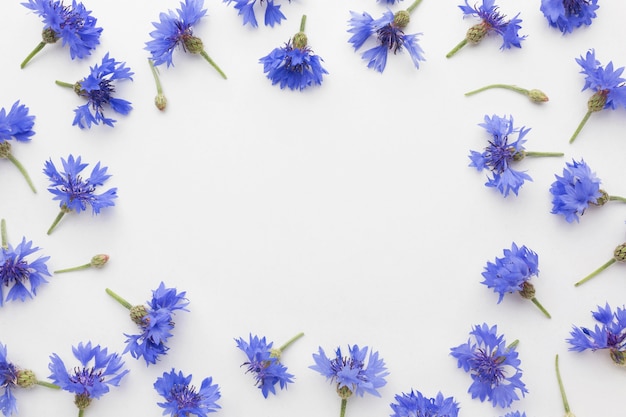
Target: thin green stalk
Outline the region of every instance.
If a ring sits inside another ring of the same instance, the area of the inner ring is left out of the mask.
[[[301,332],[296,335],[283,344],[279,349],[281,352],[283,351],[292,344],[299,339],[305,335],[303,334],[305,333]]]
[[[224,79],[227,79],[227,77],[223,71],[220,68],[209,56],[206,52],[207,51],[202,50],[200,53],[210,65],[212,65]]]
[[[123,306],[130,310],[133,306],[126,300],[108,288],[105,289],[105,290],[107,294],[108,294],[117,301]]]
[[[573,143],[576,138],[590,117],[593,111],[589,110],[581,121],[577,128],[572,136],[569,141],[570,144]]]
[[[65,82],[57,80],[56,79],[55,84],[56,84],[63,87],[71,88],[73,89],[75,84],[72,84]]]
[[[158,95],[162,95],[162,87],[158,74],[157,70],[152,60],[148,58],[149,65],[151,69],[155,82]]]
[[[86,264],[75,267],[58,270],[54,271],[55,274],[62,273],[70,272],[87,269],[91,267],[92,266],[91,262]]]
[[[575,286],[579,286],[588,281],[610,266],[617,261],[614,257],[600,267],[584,278],[576,283],[575,282]]]
[[[37,193],[34,185],[30,177],[27,172],[23,166],[12,154],[8,154],[7,159],[13,163],[18,169],[25,179],[33,193]]]
[[[613,201],[626,202],[626,198],[625,197],[617,196],[609,196],[609,201]]]
[[[551,316],[549,313],[534,296],[531,300],[544,314],[547,318],[551,318]]]
[[[46,43],[42,41],[36,46],[30,54],[26,57],[22,63],[21,62],[20,68],[23,69],[32,58],[45,47]]]
[[[562,381],[559,368],[559,360],[558,353],[555,358],[555,366],[557,378],[561,395],[564,408],[567,416],[571,413],[569,404],[566,395]]]
[[[57,216],[50,227],[47,232],[47,235],[50,235],[54,229],[55,228],[66,213],[66,211],[62,209]]]
[[[84,409],[79,409],[78,417],[83,417],[84,415]]]
[[[468,41],[467,38],[465,38],[455,46],[446,56],[446,58],[450,58],[451,57],[467,44]]]
[[[493,84],[465,93],[465,96],[470,96],[483,91],[494,88],[501,88],[510,90],[515,91],[522,94],[527,95],[529,94],[529,90],[519,87],[513,85],[501,84]]]
[[[422,0],[416,0],[405,10],[410,13],[420,4]]]
[[[305,32],[306,18],[308,17],[305,15],[303,15],[301,19],[300,27],[299,31],[301,32]]]
[[[526,151],[524,156],[533,157],[560,157],[564,156],[564,153],[558,152],[540,152]]]
[[[341,400],[340,417],[345,417],[346,408],[347,404],[347,399],[343,399]]]
[[[49,388],[54,389],[61,389],[61,387],[55,384],[50,383],[45,381],[39,381],[39,380],[35,383],[38,385]]]
[[[0,232],[1,236],[2,248],[7,249],[8,249],[8,242],[6,228],[6,223],[5,219],[1,219],[0,222]]]

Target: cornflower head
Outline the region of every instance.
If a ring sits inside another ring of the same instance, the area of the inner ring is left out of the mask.
[[[521,28],[520,24],[523,20],[518,18],[519,13],[512,19],[506,21],[506,16],[500,13],[499,8],[495,3],[495,0],[483,0],[482,5],[471,7],[467,0],[465,0],[465,5],[459,5],[464,17],[469,16],[480,18],[481,22],[472,26],[467,32],[465,38],[446,55],[447,59],[451,57],[467,44],[478,44],[488,35],[492,33],[496,33],[502,37],[503,42],[500,49],[509,49],[513,47],[521,48],[521,42],[527,36],[521,36],[517,33]]]
[[[14,139],[19,142],[29,142],[35,133],[33,129],[35,117],[29,114],[29,108],[22,104],[18,100],[12,106],[8,113],[5,108],[0,108],[0,158],[7,159],[13,163],[24,177],[32,191],[36,193],[36,189],[23,165],[14,157],[11,151],[12,146],[9,140]]]
[[[591,273],[579,281],[575,283],[575,286],[579,286],[588,281],[603,271],[616,262],[620,262],[622,263],[626,262],[626,242],[619,245],[614,249],[613,253],[613,257]]]
[[[63,46],[68,45],[70,52],[71,59],[82,59],[90,55],[99,43],[102,28],[96,27],[97,19],[92,16],[90,11],[80,2],[73,0],[71,5],[64,5],[62,0],[30,0],[21,4],[34,12],[43,19],[44,27],[42,34],[42,40],[20,65],[23,69],[31,59],[48,44],[56,43],[60,38]]]
[[[175,12],[168,10],[168,13],[160,13],[159,18],[159,22],[152,23],[156,30],[149,33],[153,39],[147,42],[145,48],[150,54],[153,65],[158,66],[166,62],[167,67],[173,65],[172,55],[175,48],[179,46],[186,52],[194,54],[199,54],[226,80],[226,75],[209,56],[205,50],[201,39],[193,35],[193,27],[206,14],[207,10],[203,8],[204,4],[204,0],[185,0]]]
[[[101,122],[106,125],[113,127],[116,120],[108,118],[104,115],[104,106],[107,105],[115,112],[126,116],[132,109],[131,103],[125,100],[113,97],[115,90],[114,81],[123,80],[127,79],[132,81],[133,72],[129,68],[125,67],[125,63],[116,61],[106,53],[100,65],[97,64],[90,68],[90,74],[80,81],[73,84],[56,80],[56,84],[64,87],[73,88],[77,95],[87,99],[87,103],[74,109],[75,115],[72,125],[77,125],[82,129],[86,127],[90,129],[92,124],[98,125]]]
[[[123,368],[125,364],[117,353],[108,354],[108,348],[101,348],[99,344],[93,347],[90,341],[85,344],[81,342],[76,347],[72,347],[74,357],[79,361],[80,365],[68,370],[62,359],[54,352],[50,357],[49,369],[51,372],[50,379],[63,390],[75,394],[74,404],[79,408],[79,417],[83,415],[85,409],[89,406],[93,399],[98,399],[108,392],[111,386],[118,386],[121,380],[129,371]]]
[[[238,10],[238,15],[242,15],[244,27],[248,23],[254,28],[258,27],[255,11],[255,5],[257,4],[257,0],[223,0],[225,3],[230,4],[234,2],[234,8]],[[262,7],[265,1],[265,7],[264,22],[265,26],[269,26],[274,27],[275,23],[280,25],[282,20],[287,19],[280,10],[281,5],[275,5],[273,0],[258,0],[259,7]]]
[[[376,396],[380,396],[378,389],[386,385],[385,377],[389,374],[383,360],[379,358],[378,352],[371,350],[368,359],[368,346],[359,349],[358,345],[348,346],[349,355],[343,356],[340,346],[335,350],[335,357],[329,358],[320,346],[317,354],[313,354],[315,365],[309,367],[318,372],[336,385],[337,392],[341,399],[340,417],[344,417],[348,398],[355,394],[359,396],[369,393]]]
[[[601,181],[585,162],[581,159],[580,161],[572,160],[572,163],[566,162],[566,166],[563,170],[563,176],[555,175],[556,181],[553,182],[550,189],[552,196],[552,208],[551,213],[564,216],[568,223],[579,222],[579,216],[582,216],[590,205],[597,206],[601,206],[610,201],[615,201],[626,202],[626,199],[620,196],[610,195],[600,187]]]
[[[275,387],[277,383],[281,389],[286,389],[288,383],[292,383],[294,376],[287,372],[287,367],[280,362],[280,357],[283,351],[291,344],[304,335],[300,333],[277,349],[272,348],[274,342],[267,342],[265,337],[260,338],[256,336],[249,335],[249,341],[245,341],[243,338],[235,339],[238,348],[246,354],[248,360],[241,365],[247,367],[246,373],[250,372],[254,375],[255,381],[255,385],[257,385],[266,399],[269,393],[276,394]]]
[[[147,365],[156,363],[160,356],[166,354],[169,349],[166,345],[168,339],[172,336],[171,331],[175,325],[172,317],[176,310],[189,311],[185,307],[189,304],[184,291],[179,293],[175,288],[166,288],[162,281],[158,288],[152,292],[152,299],[147,301],[147,305],[132,305],[107,287],[106,292],[130,311],[130,318],[139,328],[142,333],[135,335],[125,334],[127,345],[123,353],[130,352],[133,357],[137,359],[143,357]]]
[[[259,59],[259,63],[263,64],[263,71],[267,74],[267,78],[272,81],[272,85],[279,84],[281,89],[287,87],[292,90],[299,90],[301,91],[310,86],[317,85],[321,85],[323,78],[323,74],[329,73],[321,66],[322,58],[314,54],[312,50],[308,45],[308,38],[304,32],[306,20],[306,15],[303,15],[300,27],[300,31],[282,47],[274,49],[267,55]]]
[[[545,157],[562,156],[564,153],[544,152],[532,152],[526,151],[523,145],[527,140],[523,139],[530,130],[524,127],[514,128],[513,116],[503,117],[495,115],[491,116],[485,115],[484,120],[479,126],[484,128],[492,139],[488,140],[488,145],[483,152],[471,151],[469,157],[472,162],[468,165],[475,168],[479,171],[488,170],[492,173],[485,185],[489,187],[495,187],[506,198],[511,191],[516,195],[525,181],[532,181],[531,177],[523,171],[517,171],[511,167],[512,163],[519,161],[528,156],[537,157]],[[516,140],[510,140],[509,135],[517,134]]]
[[[41,249],[38,247],[33,247],[32,241],[27,241],[24,236],[22,240],[15,248],[8,243],[6,229],[6,223],[3,218],[0,222],[2,245],[0,249],[0,306],[2,306],[4,301],[8,301],[19,300],[23,302],[28,298],[35,296],[40,285],[48,282],[44,276],[51,276],[48,270],[46,263],[50,258],[46,256],[41,256],[34,260],[30,261],[25,259]],[[10,288],[5,296],[3,292],[4,288]]]
[[[503,416],[501,417],[526,417],[526,416],[525,412],[515,411],[513,412],[509,412],[507,413]]]
[[[590,117],[592,113],[600,111],[604,109],[615,109],[619,106],[626,107],[626,79],[621,77],[625,67],[615,69],[611,60],[604,68],[601,64],[595,57],[595,50],[591,49],[586,54],[584,58],[581,56],[575,60],[580,65],[583,70],[579,72],[585,75],[585,83],[581,91],[589,89],[595,92],[588,100],[587,105],[587,112],[576,129],[569,142],[572,144]]]
[[[185,376],[180,370],[177,374],[173,367],[172,371],[163,373],[162,377],[159,377],[153,385],[158,394],[165,398],[165,402],[161,403],[157,403],[160,407],[164,408],[163,415],[169,414],[173,417],[187,417],[191,414],[201,417],[206,417],[209,412],[214,412],[221,408],[216,402],[221,397],[218,384],[212,384],[212,377],[204,378],[198,391],[195,386],[191,385],[192,374]]]
[[[551,27],[557,28],[564,34],[570,33],[575,29],[585,25],[590,26],[593,20],[596,16],[595,12],[599,7],[596,0],[542,0],[540,8]]]
[[[422,0],[415,0],[407,9],[396,12],[386,11],[381,18],[375,19],[367,12],[359,13],[351,11],[351,17],[347,24],[351,27],[347,31],[353,34],[348,41],[353,46],[355,51],[359,50],[370,38],[375,36],[377,45],[362,53],[362,59],[368,61],[367,68],[372,68],[382,73],[386,66],[388,52],[392,51],[394,55],[405,49],[409,54],[415,67],[419,69],[419,61],[424,61],[423,51],[418,43],[418,37],[422,33],[410,34],[405,34],[404,30],[410,22],[410,13],[420,4]]]
[[[571,337],[567,341],[570,345],[569,350],[579,352],[587,350],[595,351],[605,349],[609,351],[609,354],[614,363],[621,365],[626,365],[626,345],[625,341],[626,337],[626,308],[620,307],[613,311],[607,302],[605,307],[598,306],[598,310],[592,313],[593,318],[600,324],[595,325],[594,329],[574,326],[570,333]]]
[[[117,188],[111,188],[100,194],[96,194],[98,187],[103,185],[105,181],[109,179],[111,175],[107,174],[108,167],[101,167],[100,162],[95,165],[88,179],[83,179],[81,173],[89,164],[83,163],[80,156],[76,158],[70,154],[67,160],[61,158],[64,172],[59,172],[51,160],[45,161],[44,172],[52,184],[47,190],[54,195],[53,200],[59,200],[60,211],[46,234],[51,234],[54,229],[66,213],[86,211],[87,206],[91,206],[93,215],[99,214],[101,209],[107,207],[116,205],[113,200],[117,197]]]
[[[559,359],[558,354],[555,357],[555,369],[561,397],[565,412],[565,417],[575,417],[570,408],[565,391],[560,372],[559,365]]]
[[[516,350],[517,340],[507,346],[503,336],[497,334],[497,326],[490,327],[484,323],[474,327],[467,342],[451,349],[451,354],[457,361],[458,367],[471,374],[472,382],[468,390],[473,398],[479,398],[481,402],[486,399],[491,402],[493,406],[510,407],[513,401],[520,399],[519,394],[523,396],[528,392],[524,384],[521,380],[522,372],[519,366],[521,362],[518,358],[518,354]]]
[[[504,249],[502,258],[495,258],[495,262],[488,262],[482,275],[484,279],[481,283],[492,289],[499,294],[498,303],[500,303],[506,293],[518,292],[523,298],[531,300],[544,314],[546,317],[551,318],[550,314],[546,310],[535,297],[535,288],[529,281],[531,277],[538,276],[538,255],[524,245],[518,247],[516,243],[512,243],[511,249]]]
[[[459,406],[453,397],[444,397],[440,391],[435,398],[429,398],[424,396],[421,392],[412,390],[409,394],[404,393],[395,396],[395,403],[390,404],[393,411],[392,417],[458,417],[459,410]]]

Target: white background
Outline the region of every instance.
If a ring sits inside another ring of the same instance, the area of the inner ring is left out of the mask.
[[[566,36],[548,26],[537,1],[498,1],[508,18],[521,11],[523,48],[500,51],[500,37],[491,37],[447,60],[445,55],[477,20],[463,19],[456,0],[425,0],[414,12],[406,33],[419,33],[427,61],[416,71],[406,53],[390,56],[384,74],[371,70],[347,42],[349,10],[380,16],[386,7],[372,0],[329,0],[281,2],[287,21],[273,27],[246,27],[231,4],[206,0],[208,14],[195,29],[209,54],[229,76],[225,81],[201,58],[175,51],[173,68],[161,68],[161,79],[169,103],[165,113],[154,108],[155,88],[144,47],[159,13],[179,6],[177,1],[90,0],[85,3],[104,29],[98,49],[85,60],[70,61],[68,48],[49,45],[21,71],[19,64],[39,41],[42,24],[38,17],[14,0],[0,4],[1,104],[7,111],[18,98],[37,118],[31,144],[14,143],[13,153],[28,169],[39,192],[33,194],[10,161],[0,163],[0,216],[6,219],[10,243],[17,244],[23,236],[41,247],[51,271],[83,263],[99,252],[112,256],[106,268],[53,276],[32,301],[7,303],[0,309],[0,341],[8,347],[9,359],[46,379],[49,354],[58,353],[72,368],[71,346],[90,340],[119,353],[125,348],[123,333],[137,332],[124,309],[104,292],[108,286],[134,304],[144,303],[161,281],[188,293],[190,313],[178,313],[168,355],[151,367],[126,355],[129,376],[85,412],[89,416],[162,415],[153,381],[171,368],[193,374],[196,386],[208,375],[221,386],[220,416],[337,416],[340,402],[333,387],[309,367],[319,345],[330,354],[337,346],[366,345],[378,350],[391,372],[380,396],[349,399],[347,416],[389,416],[394,395],[414,388],[431,397],[440,390],[460,403],[462,416],[497,417],[516,409],[532,417],[562,415],[553,357],[560,354],[562,374],[573,411],[579,416],[621,417],[624,371],[611,363],[607,352],[569,353],[566,341],[572,325],[593,326],[591,311],[608,301],[613,307],[625,304],[625,266],[617,264],[580,288],[572,284],[612,257],[613,248],[625,240],[626,207],[618,202],[588,210],[577,225],[551,214],[550,185],[569,160],[585,158],[610,194],[625,195],[624,167],[626,118],[624,109],[595,113],[573,145],[567,141],[585,112],[589,91],[581,92],[584,78],[575,59],[593,47],[602,64],[626,65],[623,46],[626,5],[602,0],[595,23]],[[496,323],[509,342],[519,338],[519,353],[529,394],[506,411],[472,399],[467,392],[471,380],[449,355],[449,349],[466,341],[472,325]],[[527,136],[527,150],[565,152],[565,158],[525,159],[516,166],[533,176],[517,196],[504,197],[484,184],[486,175],[468,167],[470,149],[479,150],[486,145],[486,132],[478,126],[485,114],[513,115],[516,125],[533,128]],[[57,164],[71,153],[92,165],[101,160],[113,176],[105,186],[118,188],[117,205],[98,216],[67,214],[51,236],[45,234],[58,211],[41,169],[49,157]],[[116,127],[97,126],[85,131],[71,125],[74,108],[85,103],[70,90],[55,85],[54,80],[73,82],[82,79],[107,51],[135,71],[134,82],[118,83],[117,96],[132,101],[134,109],[127,117],[106,113],[118,120]],[[280,89],[265,78],[258,60],[297,33],[301,15],[306,13],[309,42],[329,72],[321,86],[301,92]],[[554,317],[548,320],[530,303],[513,294],[497,305],[497,295],[480,283],[482,269],[514,241],[539,253],[540,277],[533,278],[538,298]],[[265,400],[241,364],[245,359],[232,339],[258,333],[279,345],[301,330],[306,335],[284,353],[283,360],[297,379],[287,390]],[[20,416],[75,416],[72,394],[40,388],[16,391]],[[539,106],[512,92],[494,89],[469,98],[462,93],[494,82],[544,89],[551,101]],[[409,7],[407,0],[392,9]]]

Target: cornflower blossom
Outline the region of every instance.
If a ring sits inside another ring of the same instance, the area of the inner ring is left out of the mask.
[[[91,16],[91,11],[87,10],[82,3],[73,0],[71,5],[64,5],[62,0],[29,0],[22,5],[33,11],[43,19],[44,27],[42,34],[43,39],[21,64],[22,69],[31,59],[48,44],[56,43],[60,38],[63,46],[68,45],[70,52],[71,59],[82,59],[90,55],[99,43],[102,28],[96,27],[97,19]]]
[[[471,7],[467,0],[465,0],[465,5],[458,5],[465,17],[470,16],[481,18],[481,22],[472,26],[467,32],[465,38],[446,55],[447,59],[451,57],[468,43],[473,44],[478,44],[488,35],[492,33],[496,33],[502,37],[503,42],[500,49],[509,49],[513,47],[521,48],[521,42],[527,36],[520,36],[518,33],[521,28],[522,19],[518,19],[519,13],[513,19],[505,20],[506,16],[500,13],[499,7],[495,5],[495,0],[483,0],[482,5]]]
[[[263,71],[267,74],[267,78],[272,81],[272,85],[279,84],[281,89],[287,87],[292,90],[299,90],[301,91],[310,86],[317,85],[321,85],[323,79],[323,75],[328,73],[322,66],[322,58],[314,54],[312,50],[308,45],[308,38],[304,32],[306,16],[302,16],[300,31],[282,47],[273,49],[268,55],[260,58],[259,63],[263,64]]]
[[[459,410],[459,406],[453,397],[444,397],[440,391],[435,398],[429,398],[424,396],[421,392],[412,390],[409,394],[404,393],[395,396],[395,403],[390,404],[393,411],[392,417],[458,417]]]
[[[158,394],[165,398],[165,402],[157,403],[160,407],[164,408],[163,415],[169,414],[173,417],[187,417],[191,414],[201,417],[206,417],[209,412],[214,412],[221,408],[217,403],[220,397],[219,386],[212,383],[212,377],[204,378],[198,391],[191,383],[192,375],[185,376],[180,370],[177,374],[173,367],[172,371],[163,373],[162,377],[159,377],[153,385]]]
[[[81,173],[89,164],[82,163],[80,155],[76,158],[70,154],[67,160],[61,158],[64,172],[59,172],[51,160],[45,162],[44,172],[52,184],[47,190],[54,195],[53,200],[59,200],[60,211],[46,234],[51,234],[54,229],[66,213],[86,211],[87,206],[91,206],[93,215],[99,214],[101,209],[115,205],[114,200],[117,196],[117,188],[111,188],[100,194],[96,194],[96,190],[107,180],[112,176],[107,173],[108,167],[101,167],[99,162],[95,165],[88,179],[83,179]]]
[[[503,416],[501,417],[526,417],[526,414],[523,412],[517,411],[513,411],[515,412],[509,412],[507,413]]]
[[[604,68],[601,64],[595,57],[595,50],[591,49],[586,54],[584,58],[581,56],[575,60],[580,65],[583,70],[579,72],[585,75],[585,83],[581,91],[589,89],[595,92],[588,100],[587,105],[587,112],[576,129],[569,142],[572,144],[590,117],[592,113],[600,111],[604,109],[615,109],[619,106],[626,107],[626,79],[621,77],[625,67],[615,69],[611,60]]]
[[[622,263],[626,262],[626,243],[622,243],[615,248],[613,252],[613,257],[591,273],[579,281],[575,283],[575,286],[579,286],[588,281],[603,271],[616,262],[620,262]]]
[[[222,0],[228,4],[235,3],[234,8],[238,10],[238,15],[242,15],[244,27],[248,23],[254,28],[258,27],[255,11],[255,7],[257,4],[257,0]],[[276,5],[273,0],[258,0],[259,7],[265,3],[264,24],[272,27],[276,24],[280,25],[282,21],[286,19],[284,15],[280,10],[281,5]]]
[[[11,151],[12,146],[9,140],[14,139],[19,142],[29,142],[35,133],[33,130],[35,116],[29,114],[29,108],[27,107],[18,100],[12,106],[8,113],[5,108],[0,109],[0,158],[7,159],[13,163],[24,177],[32,191],[37,192],[27,172],[23,166],[13,155]]]
[[[15,248],[7,242],[6,224],[4,219],[1,219],[0,225],[2,240],[2,245],[0,248],[0,306],[3,306],[4,301],[10,301],[19,300],[23,302],[28,298],[32,299],[35,296],[40,285],[49,282],[44,278],[51,275],[48,270],[46,263],[50,258],[47,256],[42,256],[30,261],[25,258],[40,250],[40,247],[33,247],[32,241],[27,241],[24,236],[22,240]],[[3,290],[10,288],[5,296]]]
[[[285,349],[296,340],[303,336],[303,333],[300,333],[277,349],[272,348],[273,342],[267,343],[266,338],[249,335],[249,341],[245,341],[243,338],[235,339],[238,348],[244,352],[249,360],[241,365],[247,367],[246,373],[251,372],[255,379],[255,385],[261,389],[263,396],[267,399],[269,393],[276,394],[275,387],[278,384],[281,389],[286,389],[288,383],[292,383],[294,376],[287,372],[287,367],[280,362],[280,356]]]
[[[592,313],[593,318],[600,324],[595,325],[594,329],[583,327],[574,326],[570,333],[571,337],[567,341],[570,345],[569,350],[579,352],[587,350],[593,351],[606,349],[614,363],[621,365],[626,364],[626,359],[625,355],[626,349],[626,308],[620,307],[613,311],[607,302],[605,307],[598,306],[598,310]]]
[[[125,364],[117,353],[108,354],[108,349],[97,345],[93,347],[90,341],[85,344],[81,342],[76,347],[72,347],[73,355],[79,362],[81,366],[75,366],[69,371],[62,359],[54,352],[50,357],[49,369],[51,372],[50,379],[63,390],[75,394],[74,402],[79,410],[79,416],[83,415],[84,410],[89,406],[93,399],[98,399],[110,391],[110,386],[118,386],[123,377],[130,371],[123,368]]]
[[[166,345],[168,339],[172,336],[171,331],[175,325],[172,316],[176,310],[189,311],[185,308],[189,303],[184,292],[179,292],[174,288],[166,288],[162,281],[158,288],[152,292],[152,299],[147,301],[147,305],[138,305],[134,306],[108,288],[105,291],[130,311],[130,318],[140,329],[142,333],[135,335],[125,334],[127,345],[123,353],[130,352],[132,356],[137,359],[143,357],[147,365],[156,363],[160,356],[166,354],[169,349]]]
[[[467,342],[451,349],[451,354],[457,361],[458,367],[471,374],[472,382],[468,390],[473,398],[479,398],[481,402],[486,399],[491,402],[494,407],[510,407],[512,402],[520,399],[519,394],[523,396],[528,392],[524,384],[521,380],[522,372],[519,366],[521,362],[518,358],[518,354],[516,350],[517,340],[511,344],[507,346],[503,336],[497,334],[497,326],[490,327],[484,323],[474,327]]]
[[[562,176],[555,175],[556,181],[553,182],[550,188],[550,192],[552,195],[552,208],[551,213],[564,216],[567,223],[579,222],[579,216],[582,216],[590,205],[601,206],[605,204],[609,201],[615,201],[626,202],[625,198],[618,196],[610,195],[600,187],[601,181],[585,162],[581,159],[580,161],[572,160],[572,163],[567,162],[563,172]]]
[[[596,11],[599,7],[596,0],[542,0],[540,9],[548,21],[550,26],[558,29],[564,34],[570,33],[575,29],[585,25],[590,26],[592,21],[596,16]]]
[[[381,18],[375,19],[369,14],[365,12],[361,13],[350,11],[352,17],[348,22],[349,27],[348,32],[353,34],[348,41],[353,46],[355,51],[359,50],[371,37],[375,37],[377,45],[362,53],[362,59],[368,61],[367,67],[382,73],[386,66],[387,56],[390,51],[396,54],[404,49],[408,52],[415,67],[419,69],[419,61],[424,61],[423,51],[418,43],[418,37],[422,33],[410,34],[405,34],[404,30],[410,22],[410,14],[419,4],[422,0],[415,0],[407,9],[396,12],[386,11]]]
[[[491,116],[485,115],[484,120],[479,126],[484,128],[491,137],[488,141],[488,145],[483,152],[471,151],[469,157],[472,162],[468,165],[477,169],[476,171],[489,170],[491,175],[485,185],[496,188],[506,198],[511,191],[516,195],[525,181],[532,181],[531,177],[523,171],[517,171],[511,167],[512,163],[519,161],[528,156],[535,157],[545,157],[562,156],[562,153],[544,152],[532,152],[526,151],[523,145],[527,140],[523,139],[530,130],[523,127],[515,129],[513,117],[502,117],[495,115]],[[516,141],[511,141],[508,137],[513,134],[517,134]]]
[[[115,90],[114,81],[124,80],[127,79],[132,81],[133,72],[129,68],[125,67],[125,63],[116,61],[107,54],[103,58],[100,65],[97,64],[90,68],[90,74],[82,80],[72,84],[56,80],[56,84],[64,87],[73,88],[77,95],[87,99],[87,103],[74,109],[75,115],[72,125],[77,125],[82,129],[86,127],[90,129],[92,124],[98,125],[100,123],[113,127],[116,120],[108,118],[104,115],[104,106],[107,105],[116,112],[123,115],[127,115],[132,109],[131,103],[125,100],[113,97]]]
[[[349,355],[343,356],[340,346],[335,350],[335,356],[331,358],[326,355],[323,349],[319,346],[319,352],[313,355],[315,365],[309,367],[318,372],[336,385],[336,390],[341,399],[340,417],[344,417],[348,398],[355,394],[362,397],[365,393],[380,396],[378,389],[386,385],[385,377],[389,374],[383,360],[379,358],[378,352],[370,351],[367,361],[368,347],[359,348],[357,344],[348,348]]]
[[[203,43],[201,39],[193,35],[193,27],[206,14],[207,10],[203,8],[204,0],[186,0],[180,3],[180,8],[176,9],[176,13],[171,10],[166,13],[160,13],[159,18],[159,22],[152,23],[156,30],[149,33],[153,39],[147,42],[145,48],[150,54],[153,65],[158,66],[164,63],[174,66],[172,57],[174,49],[178,46],[182,47],[184,52],[189,52],[193,54],[199,54],[226,80],[226,75],[209,56],[204,49]]]

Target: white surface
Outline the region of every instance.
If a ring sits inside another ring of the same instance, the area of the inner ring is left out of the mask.
[[[0,215],[7,220],[9,239],[15,245],[23,235],[41,247],[52,271],[86,262],[97,252],[111,254],[106,269],[53,276],[33,301],[8,303],[0,310],[0,340],[8,346],[9,359],[47,378],[48,356],[55,351],[72,367],[71,346],[87,339],[121,353],[124,347],[124,334],[136,331],[125,310],[104,293],[107,286],[137,305],[147,300],[160,281],[188,292],[190,313],[178,313],[170,353],[153,367],[127,356],[128,377],[87,410],[86,416],[161,415],[153,380],[172,367],[194,375],[196,385],[207,375],[221,386],[220,416],[338,416],[340,399],[324,378],[308,368],[319,345],[327,351],[349,344],[367,345],[379,351],[391,371],[381,396],[350,399],[346,416],[389,416],[394,395],[414,388],[432,397],[440,390],[460,402],[462,416],[502,416],[506,411],[469,398],[470,379],[449,355],[449,349],[466,341],[473,324],[494,323],[510,342],[517,338],[528,395],[512,407],[535,417],[563,414],[553,364],[557,352],[572,410],[579,416],[621,417],[623,370],[612,364],[606,352],[568,353],[566,340],[572,325],[593,325],[590,311],[608,301],[613,307],[624,305],[624,265],[615,265],[579,289],[572,284],[609,259],[615,246],[624,241],[626,206],[615,203],[588,211],[577,225],[551,214],[550,183],[570,159],[585,159],[611,194],[626,195],[624,168],[626,118],[624,109],[594,114],[573,146],[567,141],[586,110],[587,97],[575,58],[593,47],[602,64],[626,65],[623,49],[625,4],[603,1],[594,24],[566,36],[548,26],[538,2],[498,1],[504,14],[522,13],[523,48],[500,52],[500,39],[491,37],[447,60],[444,56],[476,21],[463,18],[455,0],[426,0],[414,11],[407,33],[419,32],[427,61],[416,71],[407,55],[390,56],[384,75],[369,69],[347,42],[349,10],[380,16],[386,7],[372,0],[296,0],[281,7],[288,19],[274,29],[243,27],[235,9],[217,0],[206,0],[208,14],[195,29],[208,52],[230,78],[225,82],[202,58],[175,52],[174,67],[160,71],[169,106],[162,114],[153,105],[155,87],[143,48],[158,13],[178,7],[178,1],[127,2],[86,0],[103,30],[100,47],[85,61],[70,61],[68,49],[49,45],[21,71],[18,64],[40,40],[41,20],[14,0],[0,5],[2,63],[0,106],[8,108],[19,98],[37,118],[31,144],[14,144],[14,154],[29,170],[39,193],[33,194],[8,160],[2,163]],[[528,159],[518,164],[535,179],[509,198],[483,186],[486,176],[468,167],[468,151],[483,148],[487,136],[478,125],[486,114],[513,115],[517,125],[529,127],[527,150],[566,152],[564,158]],[[47,158],[57,162],[71,153],[92,164],[101,161],[113,176],[106,185],[119,187],[116,206],[93,218],[89,213],[66,216],[51,237],[45,233],[58,211],[41,170]],[[54,85],[56,79],[74,83],[108,51],[135,71],[135,82],[118,83],[118,96],[130,100],[135,108],[128,117],[118,116],[116,127],[96,126],[87,131],[71,126],[74,108],[83,103],[73,92]],[[266,79],[257,60],[292,37],[306,13],[309,42],[329,72],[322,86],[302,92],[281,90]],[[511,294],[498,306],[496,294],[480,284],[483,267],[514,241],[539,253],[540,277],[533,278],[538,298],[554,317],[548,321],[531,303]],[[297,382],[266,400],[240,365],[245,360],[232,339],[256,333],[280,344],[301,330],[306,334],[282,356]],[[77,414],[71,394],[40,389],[16,392],[21,416]],[[495,89],[467,99],[462,93],[495,82],[542,89],[551,97],[548,103],[536,106],[515,93]]]

